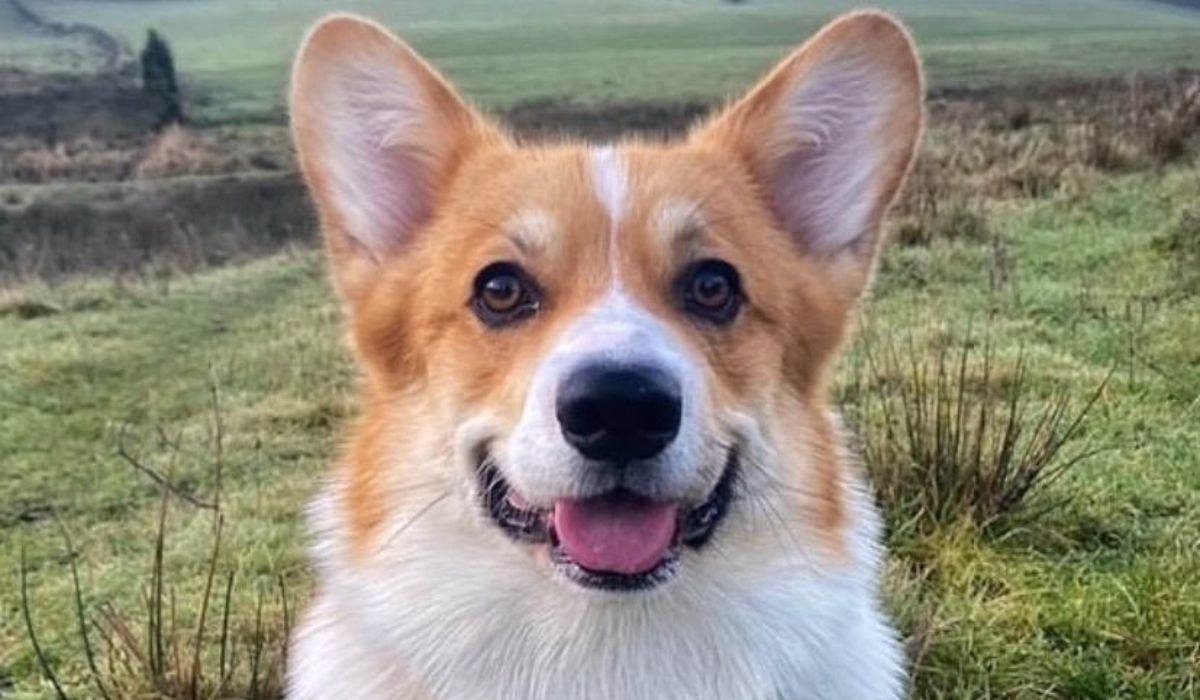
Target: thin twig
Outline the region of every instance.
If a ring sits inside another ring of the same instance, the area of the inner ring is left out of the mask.
[[[214,471],[215,481],[215,491],[213,501],[215,510],[219,510],[223,491],[224,463],[224,423],[220,400],[219,389],[215,374],[210,367],[210,390],[214,427],[215,457]]]
[[[27,579],[28,571],[26,551],[22,545],[20,556],[20,582],[21,608],[28,635],[36,657],[44,675],[50,682],[59,700],[71,700],[63,689],[38,640],[32,618],[31,610],[28,598],[28,584]]]
[[[226,666],[229,656],[229,628],[232,593],[235,577],[235,572],[232,568],[227,575],[222,616],[221,635],[219,649],[218,676],[217,687],[214,692],[214,697],[219,696],[233,673],[231,668],[227,671]]]
[[[127,424],[122,426],[118,439],[117,450],[120,457],[128,464],[136,470],[148,476],[160,487],[195,507],[208,510],[214,510],[218,509],[218,504],[201,500],[174,485],[170,480],[143,463],[126,448],[126,436],[129,426]]]
[[[108,690],[103,681],[95,659],[94,649],[91,643],[88,624],[76,559],[77,557],[70,534],[65,525],[60,520],[59,524],[67,547],[73,587],[76,617],[87,663],[93,679],[99,693],[104,700],[112,700]]]
[[[223,515],[217,512],[213,545],[196,627],[190,683],[190,697],[194,700],[199,698],[200,681],[202,677],[202,651],[206,621],[220,553],[224,521]]]

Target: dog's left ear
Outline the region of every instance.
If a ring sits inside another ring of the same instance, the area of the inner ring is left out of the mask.
[[[847,274],[838,275],[847,285],[846,294],[858,295],[871,272],[883,217],[909,169],[923,124],[923,83],[919,60],[907,31],[892,17],[879,12],[858,12],[837,19],[785,59],[746,96],[692,134],[692,142],[706,148],[732,149],[748,168],[779,223],[806,253],[818,255]]]

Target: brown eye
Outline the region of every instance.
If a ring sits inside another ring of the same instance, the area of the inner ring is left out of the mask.
[[[724,261],[709,258],[693,264],[683,275],[683,290],[685,306],[693,314],[715,323],[723,324],[732,321],[740,307],[741,298],[740,279],[736,269]]]
[[[517,307],[522,298],[523,290],[520,280],[516,277],[511,275],[501,275],[489,279],[484,285],[481,296],[482,303],[493,313],[508,313]]]
[[[709,272],[705,272],[694,277],[691,286],[691,298],[695,304],[706,309],[715,310],[723,308],[729,301],[732,294],[731,282],[725,275]]]
[[[476,277],[472,305],[477,316],[486,324],[492,327],[497,327],[516,321],[529,315],[538,309],[538,303],[533,286],[527,282],[527,277],[520,267],[512,263],[500,262],[485,267]]]

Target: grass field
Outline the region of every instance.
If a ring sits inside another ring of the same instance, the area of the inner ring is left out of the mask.
[[[913,385],[905,363],[991,344],[999,390],[1012,390],[1019,360],[1028,373],[1024,391],[1036,412],[1064,392],[1077,410],[1104,387],[1064,456],[1096,451],[994,527],[964,518],[915,526],[908,510],[891,508],[886,596],[912,646],[915,698],[1174,699],[1200,697],[1200,104],[1186,108],[1192,76],[1172,88],[1073,84],[1071,96],[1012,92],[936,103],[925,155],[895,216],[895,241],[886,254],[857,339],[840,368],[836,396],[871,446],[884,435],[871,407]],[[200,655],[208,679],[226,669],[225,697],[274,698],[281,664],[280,641],[311,586],[301,514],[353,413],[353,373],[341,343],[338,311],[317,253],[301,248],[257,261],[188,273],[153,264],[135,272],[0,286],[0,698],[55,698],[25,629],[28,610],[45,658],[71,698],[103,697],[92,676],[77,614],[81,607],[98,668],[113,698],[185,698],[199,616],[206,615]],[[694,0],[529,0],[519,8],[488,0],[342,3],[378,17],[422,48],[476,99],[498,108],[539,98],[586,103],[711,101],[742,83],[848,2],[756,0],[740,5]],[[887,4],[911,22],[924,49],[935,89],[1200,66],[1200,12],[1144,0],[899,0]],[[214,121],[279,116],[287,61],[303,27],[331,5],[319,0],[27,1],[50,18],[94,23],[136,44],[150,25],[170,37],[185,78],[208,95],[201,115]],[[0,65],[85,71],[88,49],[19,29],[0,0]],[[287,172],[282,128],[233,126]],[[19,185],[55,198],[55,189],[110,191],[112,186],[38,181]],[[234,150],[218,128],[192,134],[213,157]],[[156,587],[156,532],[163,522],[162,585]],[[152,474],[168,478],[176,492],[165,499]],[[120,183],[121,193],[153,189],[136,180]],[[894,351],[900,363],[880,369],[874,363]],[[219,498],[222,520],[217,541],[212,503]],[[71,563],[78,566],[81,599],[76,602]],[[979,390],[976,366],[965,382]]]
[[[356,0],[335,5],[375,17],[400,33],[450,75],[473,99],[501,108],[533,99],[568,99],[587,103],[617,100],[709,100],[726,96],[839,11],[861,5],[843,0],[755,0],[734,6],[715,0],[636,1],[534,0],[516,5],[486,0],[388,2]],[[1009,0],[985,3],[972,0],[894,0],[877,4],[896,11],[911,24],[921,44],[934,87],[1019,81],[1046,75],[1099,75],[1200,63],[1200,13],[1149,0]],[[48,18],[92,23],[138,46],[151,25],[171,40],[181,72],[211,96],[203,114],[214,119],[279,113],[288,63],[304,27],[335,6],[321,0],[209,0],[202,2],[28,0]]]
[[[905,626],[929,637],[918,668],[919,697],[1179,698],[1193,696],[1200,681],[1200,470],[1195,449],[1200,433],[1200,299],[1180,284],[1187,276],[1158,245],[1200,186],[1194,169],[1107,179],[1086,196],[998,206],[995,221],[1006,241],[1008,282],[994,286],[995,243],[963,241],[892,249],[883,266],[875,299],[866,307],[867,336],[927,351],[986,328],[1002,361],[1024,352],[1037,395],[1062,387],[1083,399],[1117,368],[1075,447],[1104,449],[1053,486],[1049,495],[1065,497],[1064,507],[998,538],[966,527],[896,535],[889,589]],[[63,681],[79,683],[84,671],[61,527],[69,532],[78,554],[88,607],[106,600],[137,620],[152,562],[159,490],[115,452],[124,425],[128,451],[164,474],[179,442],[171,479],[198,498],[212,498],[216,422],[223,434],[225,540],[218,570],[237,572],[232,628],[248,637],[258,593],[274,591],[281,575],[298,602],[308,588],[299,511],[316,484],[348,406],[351,375],[339,346],[336,310],[318,257],[308,252],[166,281],[116,285],[94,281],[49,290],[30,287],[9,293],[0,325],[0,442],[6,451],[0,472],[7,493],[0,503],[0,557],[9,584],[0,588],[0,673],[14,698],[48,697],[20,621],[15,566],[27,549],[36,624]],[[211,516],[177,500],[168,518],[165,562],[182,628],[194,621],[212,539]],[[22,320],[16,302],[43,302],[52,315]],[[853,353],[843,367],[843,384],[862,366]]]

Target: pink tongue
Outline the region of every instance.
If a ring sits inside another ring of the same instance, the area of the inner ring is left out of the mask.
[[[556,502],[553,513],[554,527],[561,544],[572,560],[584,568],[597,572],[625,574],[638,574],[650,571],[663,560],[675,534],[678,506],[670,502],[660,503],[632,494],[619,492],[582,500],[563,499]]]

